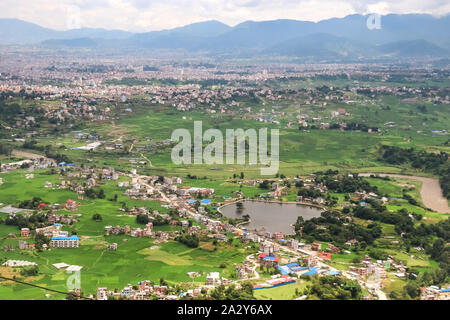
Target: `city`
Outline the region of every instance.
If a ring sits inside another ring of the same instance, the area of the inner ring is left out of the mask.
[[[425,14],[392,14],[380,17],[383,37],[392,37],[391,42],[378,45],[379,38],[368,38],[370,15],[347,15],[309,25],[306,21],[288,20],[254,21],[233,27],[217,22],[199,22],[162,31],[136,32],[115,30],[79,29],[56,31],[14,19],[1,19],[0,30],[13,20],[24,28],[33,28],[34,36],[28,39],[19,27],[0,36],[0,300],[264,300],[352,300],[450,300],[450,207],[449,125],[450,81],[448,15],[439,18]],[[399,31],[406,19],[429,21],[417,40],[411,40]],[[353,38],[333,40],[340,28],[349,24],[356,28],[353,37],[368,37],[364,51]],[[189,144],[173,138],[181,131],[189,135]]]

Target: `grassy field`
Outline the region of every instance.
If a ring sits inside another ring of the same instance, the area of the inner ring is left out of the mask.
[[[256,187],[242,186],[232,180],[232,176],[244,172],[246,179],[261,178],[260,165],[176,165],[170,160],[171,146],[160,146],[161,142],[170,138],[173,129],[186,128],[192,133],[194,120],[202,120],[204,130],[215,128],[224,133],[228,129],[270,128],[280,130],[280,173],[290,177],[331,169],[343,172],[372,172],[425,174],[404,166],[390,166],[378,160],[377,151],[382,144],[425,150],[429,152],[443,151],[450,152],[447,135],[431,134],[432,129],[449,130],[449,107],[420,99],[414,103],[406,103],[399,97],[380,95],[370,98],[352,93],[351,98],[357,102],[347,104],[331,102],[325,107],[307,106],[290,99],[275,102],[260,98],[254,99],[243,98],[239,110],[234,110],[232,114],[206,114],[202,108],[186,113],[167,106],[150,104],[137,95],[128,102],[133,112],[110,122],[86,122],[76,127],[84,132],[100,135],[103,142],[109,143],[120,142],[125,146],[125,151],[107,150],[104,144],[94,151],[70,150],[93,142],[78,139],[76,131],[54,135],[50,126],[42,129],[49,134],[36,137],[40,146],[51,145],[60,153],[68,156],[72,162],[89,166],[112,167],[125,172],[137,167],[138,173],[150,175],[196,175],[199,179],[184,179],[183,186],[215,188],[215,201],[222,202],[224,196],[233,197],[236,191],[241,190],[245,197],[252,197],[268,191]],[[117,186],[117,181],[101,182],[107,199],[82,200],[77,212],[60,212],[66,214],[81,214],[77,223],[64,229],[76,233],[83,238],[79,249],[54,249],[38,253],[18,250],[1,253],[0,258],[34,261],[39,264],[40,276],[23,280],[46,287],[66,291],[66,280],[70,275],[56,269],[51,264],[62,262],[83,266],[81,273],[81,286],[84,293],[95,293],[97,286],[120,289],[125,285],[146,279],[157,282],[162,275],[168,283],[187,282],[204,283],[206,272],[219,271],[223,277],[233,278],[236,264],[241,263],[247,254],[254,253],[240,245],[219,244],[216,250],[210,241],[201,242],[200,247],[193,249],[174,241],[158,244],[147,238],[133,238],[126,236],[104,237],[104,227],[108,225],[122,225],[139,226],[134,217],[120,215],[119,209],[124,202],[128,208],[145,206],[149,209],[167,213],[158,201],[129,200]],[[17,170],[10,173],[0,173],[4,183],[0,187],[0,207],[37,197],[49,203],[55,204],[77,199],[77,195],[69,190],[44,188],[46,181],[55,184],[67,179],[40,169],[34,172],[34,179],[25,179],[26,170]],[[374,241],[378,247],[404,261],[410,267],[423,271],[439,267],[436,263],[420,252],[405,252],[393,242],[401,240],[392,225],[382,224],[383,237]],[[320,120],[309,122],[317,126],[322,122],[354,122],[381,128],[381,134],[346,131],[309,129],[299,130],[296,119],[305,113],[309,119],[320,116]],[[420,182],[408,179],[385,180],[365,178],[373,185],[378,187],[378,194],[401,198],[404,192],[420,202]],[[0,281],[0,297],[6,299],[27,299],[44,298],[45,292],[41,289]],[[297,290],[301,292],[307,283],[300,281],[294,284],[277,288],[254,291],[257,299],[294,299]],[[420,206],[415,206],[401,200],[387,204],[387,209],[395,212],[403,208],[424,216],[422,222],[435,223],[450,216],[431,212]],[[344,86],[355,82],[346,80],[328,81],[306,79],[291,82],[292,87],[305,88],[324,85]],[[363,257],[368,251],[361,251],[357,253],[333,255],[331,264],[339,269],[347,269],[353,261]],[[16,246],[18,239],[6,238],[9,233],[19,234],[19,228],[0,224],[0,248],[9,245]],[[264,117],[275,113],[279,124],[258,122],[242,111],[246,107],[251,107],[254,113],[265,112]],[[403,280],[386,281],[387,292],[402,289]],[[351,115],[338,119],[333,119],[330,112],[343,107]],[[296,200],[297,187],[292,186],[283,200]],[[0,274],[21,277],[17,270],[0,268]],[[6,163],[21,160],[20,158],[0,156],[0,163]],[[179,230],[179,227],[165,225],[154,228],[162,231]],[[118,242],[118,251],[107,251],[107,243]],[[186,273],[193,271],[203,275],[191,280]],[[98,212],[103,220],[95,223],[91,216]],[[346,201],[343,194],[331,194],[338,198],[340,204]],[[385,122],[396,121],[396,127],[385,127]],[[59,299],[58,294],[51,294],[50,299]],[[281,82],[273,86],[284,87],[288,85]],[[429,80],[428,84],[447,85]],[[118,195],[117,202],[107,200]],[[152,164],[138,164],[149,159]],[[22,143],[11,143],[19,149]],[[0,219],[8,215],[0,212]],[[380,81],[372,84],[387,85]],[[356,223],[368,223],[355,219]]]
[[[34,284],[62,291],[66,290],[66,280],[70,275],[56,269],[52,264],[61,262],[83,266],[81,273],[81,286],[84,293],[95,293],[98,286],[106,286],[112,289],[121,288],[129,283],[135,284],[143,279],[158,282],[162,275],[168,283],[195,281],[204,283],[207,272],[219,271],[222,276],[230,278],[235,274],[235,263],[241,263],[247,253],[244,247],[219,244],[216,250],[209,242],[202,242],[199,248],[193,249],[177,242],[170,241],[166,243],[158,244],[159,248],[155,250],[150,249],[154,244],[150,238],[132,238],[128,236],[104,236],[104,226],[109,225],[127,225],[138,227],[134,217],[122,216],[118,210],[124,201],[128,207],[144,206],[151,210],[158,210],[163,213],[168,211],[157,202],[132,200],[122,195],[123,191],[117,187],[117,182],[110,181],[102,184],[107,199],[80,200],[81,204],[75,212],[61,211],[67,214],[82,214],[72,227],[64,226],[65,230],[76,232],[82,238],[79,249],[63,249],[55,248],[44,252],[18,251],[2,252],[1,256],[2,260],[11,259],[32,261],[38,263],[40,275],[38,279],[28,279]],[[43,170],[34,172],[36,178],[28,180],[24,179],[25,171],[18,171],[0,174],[5,183],[1,186],[0,201],[4,205],[11,204],[37,196],[50,203],[63,203],[69,199],[77,199],[76,194],[68,190],[55,190],[43,188],[45,181],[59,182],[57,175],[48,175]],[[0,282],[0,297],[7,299],[24,299],[42,297],[44,293],[41,288],[23,288],[24,285]],[[7,245],[17,246],[18,239],[5,238],[10,232],[20,236],[20,228],[0,223],[0,247]],[[192,281],[186,274],[192,270],[204,275]],[[107,243],[118,242],[118,251],[107,251]],[[155,226],[155,230],[180,230],[180,227],[165,226]],[[100,213],[103,221],[95,222],[91,218],[94,213]],[[118,194],[118,202],[108,201],[115,193]],[[0,213],[0,218],[6,218],[7,213]],[[220,267],[225,262],[225,268]]]
[[[149,280],[159,283],[161,276],[170,284],[178,282],[197,282],[204,283],[207,272],[219,271],[222,276],[231,278],[234,268],[234,263],[241,263],[244,257],[243,249],[240,250],[232,247],[221,247],[215,251],[205,250],[201,248],[191,249],[179,243],[171,241],[157,245],[161,248],[154,250],[149,249],[153,244],[151,240],[143,238],[138,239],[127,237],[108,237],[103,241],[119,243],[118,251],[108,251],[104,246],[96,244],[83,244],[77,249],[54,249],[36,254],[32,254],[28,252],[10,252],[3,254],[4,258],[32,261],[38,263],[40,272],[39,278],[35,280],[31,279],[31,283],[57,290],[67,291],[66,280],[70,275],[61,270],[57,270],[52,264],[61,262],[83,266],[81,273],[81,289],[86,294],[96,292],[96,287],[105,286],[111,289],[120,289],[129,283],[135,285],[138,281]],[[0,282],[0,296],[5,299],[27,299],[27,293],[35,296],[42,289],[20,289],[25,285],[17,284],[7,284]],[[195,279],[190,279],[186,272],[197,272],[204,275]],[[225,260],[228,265],[224,268],[219,267]],[[123,242],[125,238],[129,241]]]
[[[357,172],[388,172],[392,173],[401,171],[414,172],[407,168],[388,166],[378,161],[375,153],[381,144],[385,144],[408,148],[412,147],[429,151],[450,151],[450,147],[445,144],[449,137],[430,133],[432,129],[448,129],[449,110],[443,105],[433,105],[425,100],[414,103],[405,103],[399,97],[381,95],[368,102],[366,96],[356,95],[354,104],[343,104],[331,103],[325,108],[317,108],[310,106],[300,106],[288,99],[275,103],[269,101],[265,107],[267,115],[272,110],[279,112],[285,111],[285,116],[278,116],[279,124],[259,122],[249,118],[241,111],[235,110],[233,114],[207,114],[200,109],[187,113],[176,110],[164,105],[150,104],[138,98],[131,102],[132,113],[123,116],[113,124],[91,123],[81,128],[84,132],[101,135],[103,141],[110,142],[120,140],[127,149],[132,145],[134,149],[130,154],[116,151],[105,150],[103,146],[92,152],[80,150],[73,151],[69,149],[86,144],[90,141],[79,141],[74,132],[58,136],[55,143],[55,137],[42,137],[37,139],[40,145],[53,144],[59,147],[58,151],[67,155],[75,162],[85,162],[88,158],[91,163],[101,166],[112,166],[126,171],[137,166],[130,163],[129,159],[150,160],[153,167],[141,165],[137,170],[153,174],[161,173],[204,176],[221,179],[231,177],[234,173],[245,172],[247,177],[260,177],[260,165],[174,165],[170,159],[171,147],[157,147],[151,153],[147,148],[170,138],[174,129],[184,128],[193,133],[193,122],[197,120],[202,121],[204,131],[211,128],[219,129],[224,133],[227,128],[257,129],[265,127],[280,130],[280,173],[287,175],[307,174],[318,170],[331,169],[351,170]],[[382,129],[382,135],[361,132],[329,130],[299,130],[297,124],[287,129],[286,122],[294,120],[298,114],[307,114],[311,117],[321,117],[323,122],[349,122],[353,121]],[[331,117],[330,112],[338,108],[345,108],[352,116],[336,120]],[[261,100],[249,101],[243,97],[243,106],[250,106],[254,112],[261,109]],[[396,127],[385,127],[384,122],[395,121]],[[418,106],[426,106],[426,113],[419,111]],[[67,147],[66,152],[61,146]]]
[[[307,284],[307,281],[303,280],[299,280],[295,283],[279,287],[267,289],[257,290],[254,291],[254,296],[259,300],[292,300],[300,296]],[[296,294],[297,291],[300,294]]]

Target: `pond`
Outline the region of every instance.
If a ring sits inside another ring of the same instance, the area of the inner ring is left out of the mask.
[[[291,203],[280,203],[245,200],[243,203],[243,210],[238,210],[236,203],[224,206],[221,210],[223,215],[229,218],[238,218],[242,219],[245,215],[250,215],[250,222],[244,225],[243,226],[250,230],[259,230],[263,228],[271,232],[281,232],[285,234],[292,234],[294,231],[293,223],[294,225],[298,216],[302,216],[305,221],[315,217],[319,217],[323,210],[315,207]]]

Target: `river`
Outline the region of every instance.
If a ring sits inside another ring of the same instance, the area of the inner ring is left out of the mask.
[[[394,178],[403,178],[417,180],[422,182],[422,186],[420,192],[423,204],[427,207],[437,212],[442,213],[450,213],[450,209],[449,207],[447,198],[444,197],[438,179],[425,177],[414,176],[395,174],[371,173],[363,173],[358,176],[364,176],[377,175],[382,177],[386,176]]]

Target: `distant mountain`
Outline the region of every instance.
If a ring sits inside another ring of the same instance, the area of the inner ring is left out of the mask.
[[[53,30],[41,27],[41,26],[16,19],[0,19],[0,43],[5,44],[21,44],[38,43],[45,40],[53,38],[57,36],[57,32]]]
[[[145,33],[140,33],[135,35],[129,39],[129,44],[140,47],[166,49],[185,49],[192,50],[199,49],[204,41],[208,39],[217,37],[232,30],[230,26],[214,20],[211,21],[201,22],[169,30],[156,31]]]
[[[307,34],[313,32],[314,23],[294,20],[276,20],[272,21],[265,21],[259,22],[249,21],[239,24],[226,33],[220,35],[214,39],[210,39],[204,46],[209,49],[214,50],[222,50],[250,48],[266,48],[284,40],[287,40],[294,37]]]
[[[390,14],[381,17],[381,29],[368,29],[367,24],[368,16],[358,15],[350,15],[343,18],[336,18],[315,22],[282,19],[269,21],[247,21],[232,27],[215,20],[195,23],[174,29],[134,34],[118,30],[90,29],[86,28],[66,31],[56,31],[15,19],[0,19],[0,43],[33,44],[40,44],[47,47],[76,47],[125,49],[123,48],[158,50],[158,49],[183,50],[194,52],[207,52],[211,54],[225,54],[234,56],[271,55],[344,59],[349,58],[369,57],[448,56],[450,51],[450,15],[439,18],[424,14],[410,14],[402,15]]]
[[[181,27],[179,27],[169,30],[158,32],[161,33],[171,34],[186,35],[196,37],[214,37],[229,31],[233,28],[221,22],[214,20],[209,20],[211,21],[199,22],[195,23]]]
[[[372,46],[368,46],[346,38],[324,33],[318,33],[305,36],[293,38],[279,43],[264,51],[265,54],[285,56],[306,57],[314,57],[322,59],[339,58],[356,58],[375,54],[376,50]]]
[[[111,30],[88,28],[75,29],[66,31],[58,31],[42,27],[38,25],[17,19],[0,19],[0,44],[37,44],[50,39],[65,39],[88,38],[120,39],[128,38],[133,35],[132,33],[119,30]]]
[[[378,49],[384,54],[390,56],[416,57],[419,56],[444,56],[449,54],[448,50],[446,50],[436,45],[424,40],[408,40],[402,41],[394,42],[382,45]]]
[[[450,39],[448,31],[450,28],[450,14],[444,17],[438,18],[425,14],[406,14],[404,15],[390,14],[381,17],[381,29],[371,29],[367,28],[367,20],[369,16],[357,15],[350,15],[343,18],[335,18],[321,21],[316,24],[315,32],[323,32],[374,45],[386,44],[386,43],[404,40],[426,39],[439,44]]]
[[[177,32],[179,28],[161,32],[151,32],[137,35],[131,38],[130,45],[140,47],[158,49],[183,49],[193,51],[208,51],[214,53],[226,52],[236,54],[255,54],[262,51],[266,52],[291,54],[301,47],[301,52],[313,54],[314,50],[297,42],[303,37],[312,36],[301,40],[307,41],[323,54],[334,52],[341,56],[346,56],[366,54],[375,54],[378,49],[373,47],[395,42],[424,39],[436,45],[450,50],[450,36],[446,30],[450,30],[450,16],[435,18],[430,15],[420,14],[410,14],[406,15],[387,15],[381,17],[381,29],[368,29],[367,24],[368,16],[358,15],[352,15],[342,18],[335,18],[321,21],[316,23],[312,22],[282,19],[278,20],[257,22],[253,21],[246,21],[232,28],[228,27],[218,35],[203,35],[190,31],[190,26],[182,27],[183,33]],[[323,35],[315,40],[330,41],[334,42],[334,49],[330,50],[330,44],[314,42],[314,35]],[[347,40],[341,43],[335,38],[325,38],[325,34]],[[398,45],[407,45],[406,41]],[[280,45],[277,51],[276,45]]]

